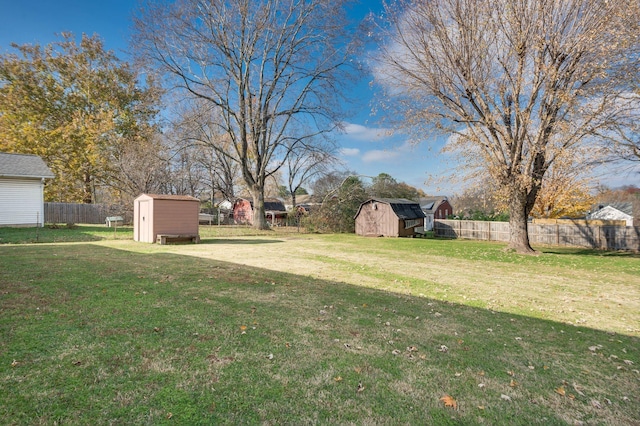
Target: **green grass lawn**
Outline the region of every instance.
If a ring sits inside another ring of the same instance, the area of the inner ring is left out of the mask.
[[[202,244],[162,246],[133,242],[131,228],[78,227],[69,229],[16,229],[0,228],[0,424],[522,424],[640,424],[640,257],[629,253],[608,253],[576,249],[540,248],[540,256],[521,256],[504,251],[504,245],[469,241],[422,239],[371,239],[348,235],[314,235],[281,231],[260,232],[239,228],[201,227]]]

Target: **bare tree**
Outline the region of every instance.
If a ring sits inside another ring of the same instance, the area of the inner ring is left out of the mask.
[[[338,160],[334,153],[334,145],[328,142],[322,143],[312,140],[311,143],[303,143],[291,148],[285,164],[287,177],[287,190],[291,195],[292,205],[295,210],[296,204],[296,197],[297,191],[305,185],[318,178],[330,172],[333,166],[337,164]]]
[[[638,96],[628,96],[630,82],[638,80],[638,28],[640,4],[635,0],[449,0],[414,1],[400,0],[400,8],[388,8],[389,23],[380,55],[379,81],[386,86],[409,125],[429,125],[433,129],[453,134],[452,143],[476,163],[481,162],[485,170],[506,195],[509,205],[511,232],[509,248],[525,253],[531,252],[526,224],[546,173],[558,155],[574,146],[593,140],[638,111]]]
[[[253,199],[254,209],[254,227],[267,228],[264,212],[264,188],[267,178],[281,167],[292,149],[297,145],[334,129],[339,120],[342,85],[347,83],[350,69],[351,41],[344,11],[347,0],[178,0],[172,3],[148,1],[135,20],[134,44],[140,54],[172,79],[177,89],[190,96],[207,102],[222,119],[217,123],[230,140],[230,151],[223,153],[236,160]],[[291,127],[310,129],[306,135],[291,140]]]
[[[234,151],[229,136],[222,132],[218,123],[222,119],[208,103],[200,99],[196,99],[185,102],[180,102],[172,115],[170,136],[173,141],[177,151],[189,152],[194,161],[191,167],[197,168],[200,172],[200,185],[213,195],[217,189],[225,199],[234,200],[237,181],[241,179],[240,170],[240,165],[230,153]]]

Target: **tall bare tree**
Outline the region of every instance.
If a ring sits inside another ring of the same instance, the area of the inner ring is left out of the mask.
[[[638,96],[629,96],[629,83],[638,78],[638,24],[640,20],[640,4],[635,0],[442,0],[420,1],[400,0],[395,7],[387,9],[388,23],[379,58],[378,79],[388,88],[408,125],[430,125],[433,129],[456,135],[452,139],[459,150],[484,165],[486,172],[508,196],[511,231],[509,247],[523,253],[532,252],[528,238],[527,221],[547,171],[562,152],[608,131],[638,112]]]
[[[238,163],[254,204],[254,223],[257,228],[268,227],[264,216],[264,188],[267,178],[280,168],[293,147],[332,130],[340,120],[342,85],[347,83],[350,70],[352,47],[345,11],[348,0],[177,0],[171,3],[148,1],[135,19],[134,45],[140,55],[169,77],[177,89],[190,96],[207,102],[222,119],[217,123],[231,141],[230,150],[225,153]],[[310,129],[301,138],[298,133],[292,141],[291,127]]]

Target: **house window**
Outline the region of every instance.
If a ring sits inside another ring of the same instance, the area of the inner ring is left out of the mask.
[[[448,215],[448,209],[445,209],[445,217],[444,215],[445,219]]]

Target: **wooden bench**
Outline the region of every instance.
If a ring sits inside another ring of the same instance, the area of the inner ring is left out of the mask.
[[[105,222],[107,227],[117,226],[123,224],[124,220],[122,216],[113,216],[109,217],[106,217]]]
[[[200,238],[198,234],[158,234],[156,239],[157,244],[165,245],[171,242],[186,242],[199,243]]]

